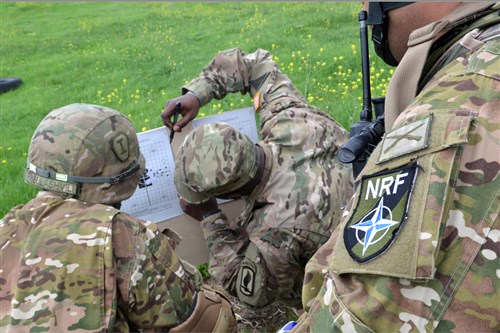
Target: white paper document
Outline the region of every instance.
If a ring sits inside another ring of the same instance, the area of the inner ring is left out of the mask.
[[[233,127],[239,131],[245,133],[255,144],[258,140],[258,134],[254,111],[253,107],[245,108],[226,112],[201,118],[197,118],[192,121],[193,129],[198,127],[209,123],[224,122],[229,124]]]
[[[135,216],[147,221],[157,222],[183,214],[175,188],[173,174],[175,165],[171,147],[169,141],[169,133],[166,127],[161,127],[138,134],[140,149],[146,160],[146,169],[140,182],[135,192],[131,198],[122,202],[121,210]]]
[[[179,199],[175,187],[173,177],[175,165],[173,151],[169,141],[169,130],[165,127],[161,127],[138,134],[140,149],[146,160],[146,170],[135,192],[132,197],[122,202],[121,210],[145,220],[157,223],[184,214],[179,204]],[[251,107],[195,119],[190,124],[195,128],[207,123],[224,122],[228,123],[238,130],[245,133],[253,142],[258,142],[258,132],[253,108]],[[185,130],[174,135],[184,137],[188,134]]]

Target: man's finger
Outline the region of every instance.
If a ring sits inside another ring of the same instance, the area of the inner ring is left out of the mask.
[[[186,115],[182,117],[183,118],[179,120],[173,128],[174,128],[174,131],[176,131],[180,132],[182,128],[186,126],[193,118],[191,115]]]

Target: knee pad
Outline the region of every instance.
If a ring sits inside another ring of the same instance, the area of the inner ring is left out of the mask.
[[[182,332],[236,332],[237,324],[235,317],[230,301],[223,295],[207,285],[203,285],[201,289],[196,296],[192,311],[188,319],[179,325],[170,329],[169,332],[179,333]]]

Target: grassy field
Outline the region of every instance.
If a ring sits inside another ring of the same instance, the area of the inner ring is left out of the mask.
[[[361,67],[357,13],[362,8],[358,2],[225,2],[219,3],[183,2],[0,2],[0,77],[20,76],[24,83],[20,88],[0,95],[0,217],[14,206],[25,202],[35,195],[36,189],[24,183],[22,176],[26,163],[26,154],[33,131],[44,116],[52,109],[76,102],[99,104],[117,109],[130,117],[138,132],[162,126],[159,115],[166,101],[178,95],[182,85],[199,74],[201,70],[219,51],[235,47],[251,53],[257,48],[269,49],[282,70],[291,77],[297,87],[311,103],[328,112],[345,127],[358,120],[361,107]],[[213,101],[200,111],[201,116],[252,105],[249,96],[233,94],[221,101]],[[375,57],[371,57],[372,96],[383,96],[392,71]],[[280,312],[271,307],[262,315],[275,332],[275,315]]]
[[[235,2],[211,3],[191,2],[74,2],[0,2],[0,77],[18,76],[25,82],[20,88],[0,95],[0,217],[13,206],[28,201],[37,191],[24,183],[22,177],[31,135],[41,119],[52,109],[76,102],[99,104],[117,109],[130,117],[138,132],[161,126],[160,113],[166,101],[180,94],[180,86],[194,78],[218,51],[238,46],[248,53],[258,48],[270,50],[283,71],[290,76],[298,88],[310,102],[328,112],[346,128],[359,117],[361,106],[361,87],[359,33],[357,14],[361,7],[357,2]],[[372,96],[383,96],[392,71],[375,57],[371,57]],[[201,110],[200,116],[251,105],[250,97],[234,94],[221,101],[214,101]]]

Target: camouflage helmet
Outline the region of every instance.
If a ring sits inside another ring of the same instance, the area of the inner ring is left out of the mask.
[[[117,111],[106,107],[86,104],[72,104],[51,111],[40,123],[34,133],[30,145],[28,155],[28,164],[25,174],[25,182],[46,190],[63,193],[67,195],[85,201],[112,205],[120,202],[130,197],[134,192],[145,167],[145,160],[139,149],[138,139],[133,126],[129,119]]]
[[[174,181],[180,196],[188,202],[195,204],[203,202],[212,197],[222,196],[239,189],[250,181],[256,174],[258,170],[257,155],[255,145],[245,134],[238,131],[226,123],[213,123],[201,126],[195,129],[186,137],[177,154],[174,175]]]

